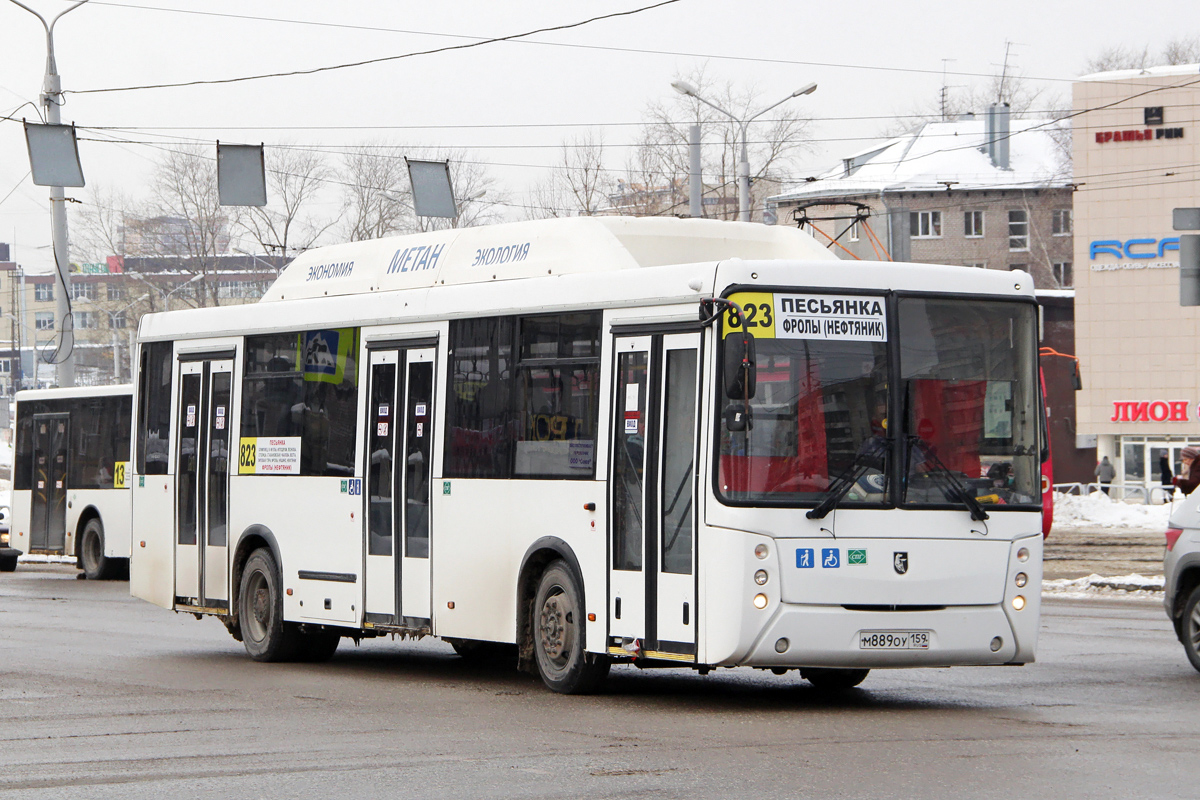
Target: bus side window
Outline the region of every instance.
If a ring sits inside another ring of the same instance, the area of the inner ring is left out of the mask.
[[[172,354],[173,342],[155,342],[143,346],[140,367],[136,459],[136,470],[139,475],[168,474],[168,447],[170,431],[170,409],[173,372]]]

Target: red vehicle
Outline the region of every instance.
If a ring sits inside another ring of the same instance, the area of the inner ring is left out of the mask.
[[[1043,505],[1042,519],[1043,537],[1048,537],[1053,521],[1053,475],[1051,451],[1047,416],[1045,409],[1045,397],[1046,391],[1044,373],[1039,366],[1039,379],[1041,384],[1042,400],[1042,418],[1041,422],[1043,442],[1043,446],[1041,466],[1041,482]]]

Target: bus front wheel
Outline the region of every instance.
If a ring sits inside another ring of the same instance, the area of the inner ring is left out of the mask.
[[[587,693],[595,691],[601,686],[609,670],[610,663],[606,656],[586,652],[584,648],[585,613],[581,601],[582,594],[575,577],[565,561],[559,560],[550,564],[542,574],[535,597],[532,624],[536,664],[544,683],[554,691],[567,694]]]
[[[245,649],[253,660],[265,662],[290,661],[297,656],[300,644],[300,635],[295,626],[284,622],[280,574],[275,558],[269,549],[261,548],[254,551],[245,563],[240,584],[239,601],[239,625]]]
[[[117,570],[116,560],[105,556],[104,529],[102,522],[98,517],[94,517],[86,523],[77,546],[77,564],[88,580],[100,580],[112,578]]]

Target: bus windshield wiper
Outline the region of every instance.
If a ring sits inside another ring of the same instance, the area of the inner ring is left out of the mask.
[[[908,436],[909,448],[907,457],[906,474],[911,463],[911,455],[916,446],[920,448],[928,465],[932,465],[935,469],[927,470],[927,474],[934,478],[941,487],[944,493],[951,497],[958,497],[966,506],[973,521],[985,521],[990,517],[969,490],[959,481],[954,472],[943,463],[930,446],[918,436]]]
[[[823,519],[835,507],[867,470],[877,465],[880,458],[888,451],[887,446],[881,442],[874,445],[868,442],[846,469],[833,480],[823,493],[821,502],[805,514],[808,519]]]

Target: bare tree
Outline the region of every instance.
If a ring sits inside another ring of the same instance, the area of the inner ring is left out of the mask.
[[[98,184],[92,184],[89,189],[88,198],[75,218],[75,223],[72,227],[71,246],[74,258],[84,261],[102,262],[109,256],[136,255],[127,251],[125,232],[128,219],[146,216],[138,211],[130,195],[113,188]]]
[[[263,207],[240,207],[236,214],[236,223],[266,252],[274,252],[281,256],[305,250],[334,225],[337,218],[322,219],[312,212],[312,205],[324,191],[333,174],[322,153],[284,145],[266,150],[266,170],[268,205]]]
[[[1132,69],[1143,69],[1151,64],[1149,45],[1143,46],[1140,50],[1133,46],[1115,45],[1103,49],[1084,63],[1084,74]]]
[[[587,216],[594,215],[609,204],[609,194],[613,188],[611,176],[604,164],[604,143],[602,134],[591,130],[566,140],[562,144],[560,161],[531,190],[527,217],[542,218],[580,215]]]
[[[341,240],[358,241],[378,238],[410,230],[407,223],[412,217],[411,193],[402,150],[396,145],[379,142],[365,144],[354,147],[344,154],[338,175],[343,191],[343,221],[339,231]]]
[[[1168,42],[1163,49],[1162,58],[1162,63],[1169,65],[1179,65],[1192,64],[1200,62],[1200,35],[1194,35],[1189,37],[1181,37]]]
[[[1084,73],[1091,73],[1135,69],[1139,70],[1154,66],[1195,64],[1200,61],[1200,34],[1190,36],[1181,36],[1167,42],[1158,55],[1151,55],[1150,45],[1143,45],[1139,50],[1136,46],[1116,45],[1104,48],[1085,62]]]
[[[227,251],[229,241],[231,216],[219,202],[215,162],[198,146],[181,145],[176,149],[168,151],[158,165],[153,182],[150,216],[137,224],[138,244],[147,255],[179,256],[187,259],[186,268],[194,275],[200,275],[201,279],[191,297],[196,305],[219,305],[218,282],[212,278],[217,262],[217,256]],[[130,226],[126,226],[127,238]]]

